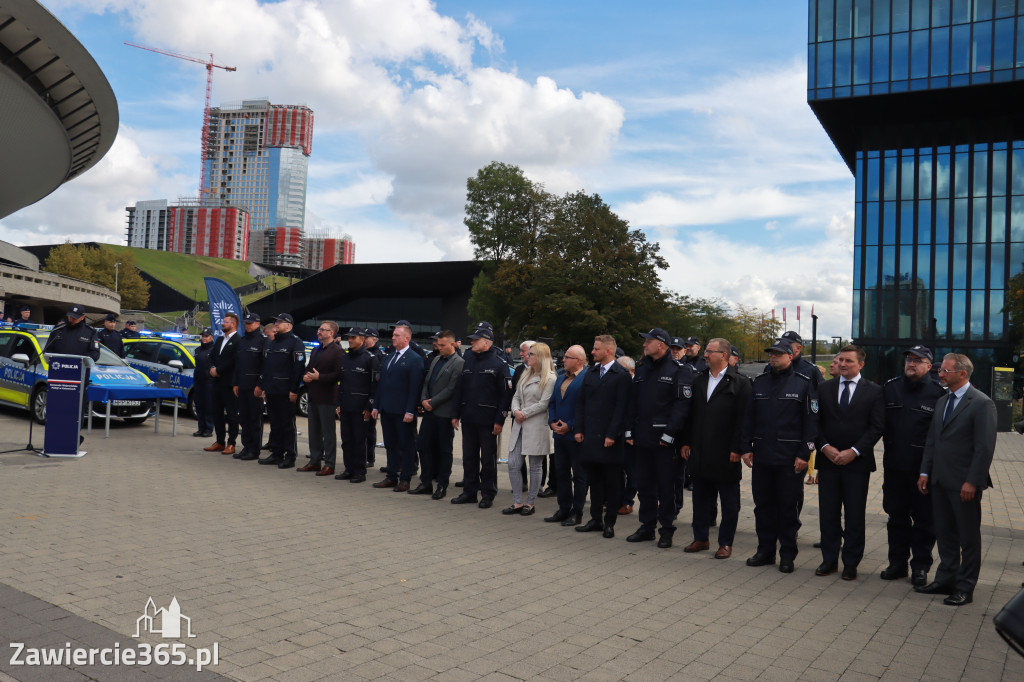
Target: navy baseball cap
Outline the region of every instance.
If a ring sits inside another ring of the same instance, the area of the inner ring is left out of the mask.
[[[692,336],[685,339],[685,346],[694,345],[700,345],[701,343],[697,337]]]
[[[785,340],[788,342],[803,345],[802,337],[796,332],[791,330],[784,333],[780,338]]]
[[[105,316],[104,321],[116,321],[117,317],[118,316],[112,313],[109,313]]]
[[[492,329],[478,325],[476,329],[465,338],[472,339],[484,338],[493,341],[494,337]]]
[[[666,344],[666,346],[670,345],[671,338],[665,330],[660,328],[654,328],[646,333],[639,333],[640,336],[646,339],[658,340]]]
[[[208,328],[204,328],[201,333],[201,336],[212,336],[214,335],[212,329]]]
[[[739,350],[735,345],[731,345],[731,347],[730,354],[735,357],[739,358],[740,354]]]
[[[903,352],[904,356],[912,355],[918,358],[926,359],[930,362],[934,362],[934,355],[930,349],[922,345],[917,345]]]
[[[85,315],[85,307],[80,305],[76,304],[69,307],[66,313],[68,317],[72,317],[76,318],[81,317]]]
[[[377,329],[372,327],[368,327],[364,329],[364,335],[368,337],[379,338],[379,333]]]
[[[127,326],[133,326],[137,323],[136,322],[132,320],[129,320],[125,322],[126,327]]]
[[[291,315],[287,313],[283,313],[276,315],[273,319],[277,321],[289,323],[290,324],[294,324],[294,321]]]
[[[368,329],[356,327],[351,327],[348,331],[346,335],[348,337],[362,337],[367,336]]]
[[[402,326],[411,328],[411,323],[406,320],[402,319],[398,321],[393,325],[395,328]]]
[[[680,337],[671,337],[671,338],[668,344],[670,347],[683,348],[685,344],[684,340]]]
[[[244,317],[243,322],[246,323],[257,322],[257,323],[261,322],[261,318],[259,314],[250,312]]]
[[[23,305],[19,308],[19,312],[30,311],[32,310],[31,306],[29,305]]]
[[[765,352],[778,352],[793,355],[794,351],[788,340],[781,338],[770,347],[765,349]]]

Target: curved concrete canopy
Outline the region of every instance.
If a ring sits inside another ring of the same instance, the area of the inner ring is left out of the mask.
[[[34,0],[0,0],[0,160],[0,218],[39,200],[67,181],[95,165],[113,143],[118,127],[117,103],[109,83],[89,53],[59,21]]]

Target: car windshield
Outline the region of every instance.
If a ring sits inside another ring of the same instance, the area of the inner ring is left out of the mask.
[[[100,348],[100,355],[99,360],[94,364],[105,366],[128,367],[127,363],[107,348],[101,345]],[[49,334],[37,334],[40,346],[44,347]]]

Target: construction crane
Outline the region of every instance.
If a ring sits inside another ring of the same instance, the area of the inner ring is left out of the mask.
[[[206,161],[209,155],[211,144],[209,137],[210,123],[210,111],[213,68],[218,68],[230,72],[237,71],[236,67],[225,66],[214,63],[214,56],[211,52],[207,61],[193,57],[156,48],[125,42],[125,45],[192,62],[205,65],[207,72],[207,78],[201,144],[201,176],[199,192],[199,199],[202,204],[205,192],[206,168]]]

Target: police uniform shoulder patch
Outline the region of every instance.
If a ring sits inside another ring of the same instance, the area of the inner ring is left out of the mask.
[[[810,400],[810,408],[812,413],[817,414],[819,410],[818,399],[815,398]]]
[[[692,386],[688,384],[682,386],[682,394],[684,398],[688,399],[692,398]]]
[[[295,360],[298,361],[305,361],[305,353],[303,352],[295,352]]]
[[[886,381],[887,384],[894,382],[901,379],[903,377],[898,376],[896,377],[894,377]]]

